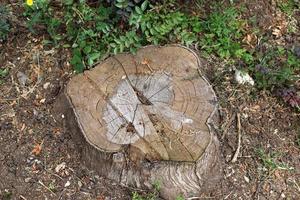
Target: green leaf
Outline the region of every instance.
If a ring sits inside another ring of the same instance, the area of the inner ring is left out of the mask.
[[[90,46],[85,46],[83,50],[83,51],[86,55],[90,53],[92,49],[92,47]]]
[[[0,69],[0,78],[3,78],[8,75],[9,70],[7,68],[5,69]]]
[[[142,15],[143,11],[137,6],[135,8],[136,13],[140,15]]]
[[[113,53],[116,54],[118,53],[118,48],[114,48]]]
[[[120,47],[120,51],[121,53],[124,52],[124,45],[122,44],[120,44],[119,49]]]
[[[129,48],[130,44],[128,40],[126,40],[125,43],[125,47],[128,48]]]
[[[73,4],[73,0],[65,0],[62,2],[66,5],[72,5]]]
[[[147,7],[149,2],[147,1],[149,0],[145,0],[142,4],[141,6],[141,10],[144,11],[145,11]]]

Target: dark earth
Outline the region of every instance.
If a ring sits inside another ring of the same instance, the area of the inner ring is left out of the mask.
[[[0,68],[9,68],[9,75],[4,78],[0,87],[0,199],[21,199],[25,200],[58,199],[93,199],[97,200],[120,199],[131,199],[133,188],[125,188],[101,177],[81,164],[80,157],[71,138],[72,134],[63,128],[65,117],[55,110],[55,100],[62,91],[69,78],[73,76],[72,67],[68,62],[70,56],[68,50],[43,46],[44,34],[34,35],[23,26],[16,26],[13,32],[5,43],[0,45]],[[224,159],[223,168],[224,173],[223,178],[211,193],[203,194],[195,199],[288,199],[295,200],[300,199],[300,149],[297,139],[300,134],[300,114],[285,104],[268,91],[257,91],[250,86],[239,86],[234,81],[234,72],[224,67],[225,63],[212,56],[202,60],[204,67],[203,73],[209,78],[219,98],[221,119],[218,135]],[[247,2],[248,15],[257,16],[257,26],[263,30],[270,31],[283,20],[276,12],[271,1],[257,1]],[[299,42],[300,38],[299,33],[291,36],[279,35],[273,38],[272,42],[288,45]],[[237,115],[240,115],[241,148],[240,153],[235,163],[230,162],[237,148],[238,128]],[[19,8],[16,3],[11,5],[16,12]],[[262,150],[266,156],[261,155]]]

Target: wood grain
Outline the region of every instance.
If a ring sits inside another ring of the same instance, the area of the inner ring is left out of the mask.
[[[171,199],[180,193],[186,196],[198,193],[208,187],[213,181],[218,179],[220,171],[218,142],[211,129],[210,125],[217,116],[217,101],[216,96],[212,88],[198,70],[201,66],[197,55],[190,50],[179,46],[169,46],[163,47],[149,46],[138,51],[136,55],[121,54],[107,59],[93,69],[73,77],[68,84],[62,101],[65,105],[70,127],[75,125],[76,129],[68,128],[79,140],[83,157],[87,165],[95,169],[102,175],[115,180],[124,185],[150,189],[155,181],[160,181],[162,185],[161,195],[167,199]]]

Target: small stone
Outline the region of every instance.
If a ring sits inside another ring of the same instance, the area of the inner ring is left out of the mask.
[[[27,183],[32,179],[29,177],[27,179],[26,177],[24,181]]]
[[[40,100],[40,103],[45,103],[46,99],[44,98]]]
[[[71,186],[69,185],[71,184],[70,181],[67,181],[64,186],[65,187]]]
[[[287,196],[283,193],[281,193],[281,197],[284,198]]]
[[[50,82],[46,82],[43,86],[43,87],[45,90],[48,89],[49,85],[50,87]]]
[[[300,46],[296,46],[294,49],[294,53],[299,59],[300,57]]]
[[[36,109],[33,109],[33,112],[34,116],[38,116],[39,113],[38,112]]]
[[[83,185],[81,181],[78,181],[78,185],[80,189]]]
[[[35,158],[34,163],[39,164],[41,164],[43,162],[37,159],[36,160]]]
[[[65,117],[63,113],[61,116],[64,120]]]
[[[250,182],[250,179],[246,176],[244,176],[244,180],[248,183]]]
[[[19,71],[17,74],[18,81],[20,85],[25,86],[28,81],[28,76],[22,72]]]
[[[238,70],[236,70],[235,73],[235,81],[239,84],[247,84],[254,85],[254,81],[247,72],[242,71]]]
[[[56,166],[55,169],[56,174],[57,173],[61,170],[65,169],[66,165],[65,161],[64,163],[63,161],[62,163]]]

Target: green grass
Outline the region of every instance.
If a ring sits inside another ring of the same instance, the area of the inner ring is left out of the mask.
[[[293,168],[288,166],[288,165],[282,162],[278,161],[280,157],[280,153],[275,152],[267,153],[266,152],[264,149],[260,148],[256,150],[256,155],[257,153],[258,157],[261,161],[263,166],[266,170],[271,171],[278,169],[279,170],[292,170]]]
[[[289,16],[292,16],[296,10],[297,9],[299,9],[299,1],[295,0],[282,0],[278,1],[278,6],[282,12],[283,12]]]

